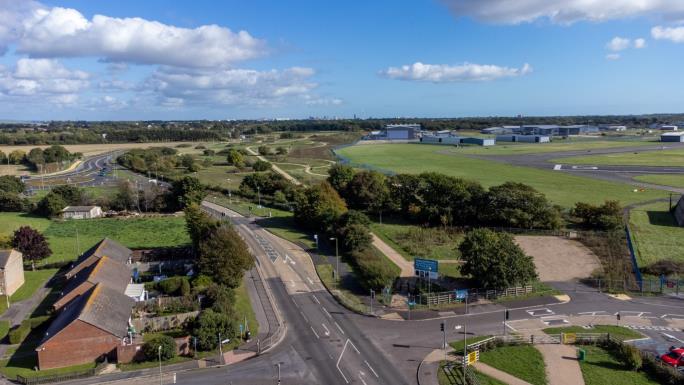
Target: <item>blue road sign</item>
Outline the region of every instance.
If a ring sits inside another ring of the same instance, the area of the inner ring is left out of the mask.
[[[466,289],[458,289],[456,290],[455,291],[455,295],[457,299],[465,299],[467,296],[468,298],[468,290]]]
[[[414,268],[417,272],[418,271],[437,273],[438,271],[438,261],[434,260],[423,259],[419,258],[415,258],[414,261]]]

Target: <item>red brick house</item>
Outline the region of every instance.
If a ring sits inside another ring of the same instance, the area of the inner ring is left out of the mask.
[[[40,370],[64,367],[88,363],[107,357],[115,361],[117,347],[125,344],[129,329],[131,313],[134,301],[122,293],[99,283],[64,306],[47,330],[43,339],[36,349],[38,360],[38,366]]]

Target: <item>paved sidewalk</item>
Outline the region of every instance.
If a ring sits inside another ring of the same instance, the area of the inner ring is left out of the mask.
[[[401,269],[400,277],[414,277],[415,275],[414,267],[412,263],[408,261],[399,253],[377,236],[371,232],[372,237],[372,241],[373,245],[392,261],[396,265]]]
[[[502,371],[483,363],[478,361],[473,365],[475,369],[484,374],[488,376],[503,382],[509,385],[531,385],[531,384],[507,373]]]
[[[578,360],[576,358],[576,349],[573,345],[551,344],[539,344],[534,346],[542,353],[546,367],[546,372],[549,385],[583,385],[584,381]]]

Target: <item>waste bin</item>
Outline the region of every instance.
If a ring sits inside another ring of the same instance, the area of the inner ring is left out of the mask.
[[[584,362],[586,357],[586,351],[583,349],[578,349],[578,359],[579,361]]]

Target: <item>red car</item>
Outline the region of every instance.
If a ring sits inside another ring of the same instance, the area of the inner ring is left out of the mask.
[[[664,362],[676,368],[683,366],[684,368],[684,347],[677,348],[673,346],[669,348],[669,352],[659,357]]]

